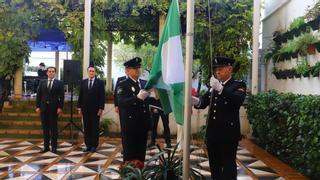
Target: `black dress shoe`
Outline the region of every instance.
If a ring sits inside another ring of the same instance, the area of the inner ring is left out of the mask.
[[[87,152],[90,151],[91,148],[86,147],[88,148],[83,149],[83,152]]]
[[[43,149],[38,153],[45,153],[49,151],[49,149]]]
[[[92,152],[96,152],[96,148],[94,147],[92,147],[90,151]]]

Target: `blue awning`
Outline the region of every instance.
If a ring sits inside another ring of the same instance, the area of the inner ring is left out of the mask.
[[[28,44],[32,51],[63,51],[61,52],[71,51],[71,46],[69,45],[67,45],[65,35],[63,32],[58,29],[42,29],[39,34],[34,41],[29,41]]]

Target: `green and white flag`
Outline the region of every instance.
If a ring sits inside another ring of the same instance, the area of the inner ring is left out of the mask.
[[[145,88],[146,89],[154,88],[158,90],[159,95],[163,110],[167,113],[173,112],[177,123],[179,124],[183,124],[184,100],[184,66],[183,62],[181,42],[180,37],[181,32],[180,27],[180,22],[179,9],[177,0],[172,0],[162,33],[158,47],[157,52],[154,58],[153,65],[149,77],[149,79]]]

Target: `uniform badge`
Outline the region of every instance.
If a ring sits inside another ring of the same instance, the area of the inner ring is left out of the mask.
[[[131,89],[134,93],[135,91],[135,89],[132,85]]]
[[[117,94],[121,94],[123,90],[121,89],[123,88],[118,88],[117,93]]]

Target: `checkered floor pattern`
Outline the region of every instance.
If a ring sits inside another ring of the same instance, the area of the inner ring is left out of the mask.
[[[118,168],[122,162],[121,147],[121,140],[118,138],[109,138],[107,139],[101,139],[97,152],[93,153],[86,153],[82,152],[84,145],[82,142],[78,143],[72,143],[68,141],[60,141],[58,147],[58,153],[56,154],[49,152],[41,154],[39,152],[43,146],[41,140],[0,139],[0,179],[30,179],[43,180],[50,179],[54,180],[63,179],[78,179],[89,180],[100,179],[99,172],[108,167]],[[247,180],[252,179],[267,180],[271,179],[278,180],[284,179],[264,163],[243,147],[239,146],[237,154],[238,176],[238,180]],[[200,146],[194,145],[190,148],[193,149],[190,157],[192,167],[201,173],[206,179],[210,179],[210,176],[208,160],[204,150]],[[103,173],[104,179],[119,179],[119,175],[108,173]],[[155,148],[150,148],[147,152],[146,159],[150,158],[159,151]]]

